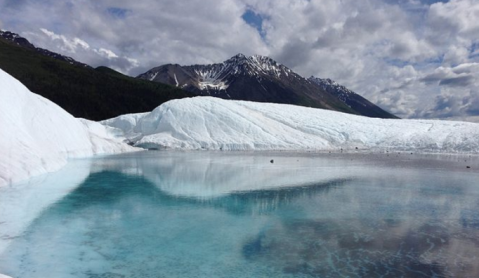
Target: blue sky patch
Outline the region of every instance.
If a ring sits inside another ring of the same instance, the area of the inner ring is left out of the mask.
[[[396,67],[400,67],[401,68],[405,66],[410,65],[410,63],[406,61],[400,59],[394,58],[389,58],[387,57],[382,59],[388,64]]]
[[[107,11],[108,13],[113,16],[121,19],[125,18],[130,11],[126,9],[115,7],[111,7],[107,9]]]
[[[431,5],[435,3],[441,2],[442,3],[446,3],[450,1],[448,0],[420,0],[419,2],[422,4]],[[391,4],[405,5],[409,4],[409,1],[407,0],[385,0],[386,3]]]
[[[479,56],[479,52],[478,50],[478,53],[474,53],[479,49],[479,42],[476,42],[472,44],[470,50],[470,54],[469,56],[470,58],[477,57]]]
[[[242,16],[243,20],[248,24],[258,30],[258,32],[263,39],[264,39],[265,35],[265,33],[263,30],[262,26],[264,18],[263,16],[257,13],[250,9],[247,9],[245,13]]]

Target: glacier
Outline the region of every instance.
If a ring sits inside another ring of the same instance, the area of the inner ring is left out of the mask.
[[[75,118],[57,105],[50,101],[29,91],[25,86],[2,70],[0,70],[0,126],[0,186],[24,180],[30,177],[57,170],[64,166],[69,158],[85,157],[100,154],[107,154],[134,151],[138,150],[124,143],[124,139],[117,130],[99,123]]]
[[[126,115],[100,122],[105,125],[123,130],[125,136],[136,146],[149,149],[226,150],[279,150],[304,151],[399,151],[430,153],[458,153],[479,154],[479,124],[475,123],[434,120],[376,119],[327,110],[290,105],[227,100],[210,97],[195,97],[166,102],[149,113]]]

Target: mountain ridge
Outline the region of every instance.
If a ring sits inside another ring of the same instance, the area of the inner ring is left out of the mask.
[[[44,56],[50,57],[59,60],[67,62],[73,65],[80,66],[80,67],[93,68],[86,64],[79,62],[68,56],[62,55],[51,51],[46,49],[37,47],[31,43],[25,38],[15,33],[8,31],[0,30],[0,37],[4,39],[12,42],[19,46],[29,49],[33,50]]]
[[[227,99],[289,104],[326,109],[371,117],[386,118],[398,118],[344,87],[331,80],[312,77],[307,79],[285,66],[266,56],[257,55],[247,56],[240,53],[220,63],[184,66],[177,64],[168,64],[156,67],[134,78],[129,77],[106,67],[93,68],[66,56],[36,47],[26,39],[12,32],[1,30],[0,39],[10,43],[0,45],[4,50],[7,45],[21,48],[26,54],[20,54],[19,49],[10,58],[8,53],[0,53],[0,66],[31,89],[59,104],[75,116],[98,120],[116,116],[120,113],[131,113],[149,111],[166,100],[188,96],[211,96]],[[93,105],[84,96],[80,97],[87,108],[72,103],[73,95],[85,94],[85,91],[96,91],[91,97],[102,99],[101,92],[109,91],[108,99],[117,104],[118,109],[97,104]],[[152,96],[147,96],[144,92],[161,91],[170,91],[174,88],[185,90],[176,97],[170,94],[166,96],[159,96],[160,102]],[[118,103],[111,88],[118,90],[119,99],[126,97],[123,91],[127,88],[128,103]],[[152,84],[164,83],[174,87],[170,89],[161,85],[146,85],[150,80]],[[31,59],[34,53],[45,59]],[[83,78],[88,85],[88,89],[80,82]],[[108,85],[102,84],[99,79],[107,80]],[[71,96],[60,95],[70,91]],[[153,104],[146,104],[146,98]],[[11,49],[3,52],[12,53]],[[134,80],[146,82],[141,84]],[[116,85],[114,79],[119,79]],[[139,99],[138,94],[143,94]],[[94,112],[92,107],[97,107]]]
[[[63,55],[46,55],[27,40],[14,33],[3,31],[4,36],[0,36],[0,68],[21,82],[31,91],[52,101],[74,116],[92,120],[102,120],[125,114],[150,111],[166,101],[173,99],[193,96],[193,94],[168,85],[141,80],[125,75],[106,67],[91,68],[79,62],[73,63],[69,59],[65,60]],[[5,38],[8,34],[9,38]]]
[[[168,64],[152,68],[148,71],[137,76],[137,78],[164,83],[184,89],[198,95],[211,96],[227,99],[289,104],[326,109],[372,117],[387,118],[398,118],[385,111],[355,93],[354,100],[348,101],[343,100],[332,90],[303,77],[287,67],[266,56],[257,55],[247,56],[240,53],[220,63],[183,66],[176,64]],[[367,107],[373,111],[366,111]]]
[[[312,82],[313,82],[329,93],[336,96],[343,102],[350,107],[359,112],[363,115],[368,117],[389,118],[400,118],[384,110],[358,94],[342,85],[328,78],[321,78],[312,76],[307,79]]]

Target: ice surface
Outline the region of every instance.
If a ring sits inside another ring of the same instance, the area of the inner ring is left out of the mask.
[[[137,124],[139,119],[148,114],[149,113],[138,113],[134,114],[127,114],[123,115],[120,117],[118,117],[103,121],[101,123],[106,126],[114,127],[128,134],[130,138],[135,138],[133,137],[141,136],[141,134],[135,134],[134,130],[133,130]]]
[[[230,150],[311,150],[315,151],[342,150],[363,150],[384,151],[388,150],[401,151],[453,153],[479,153],[479,124],[474,123],[431,120],[403,120],[370,118],[321,109],[308,108],[291,105],[225,100],[209,97],[196,97],[179,100],[173,100],[163,104],[148,114],[122,116],[102,122],[107,125],[122,129],[125,133],[137,146],[147,148]],[[123,124],[124,120],[132,125]]]
[[[19,181],[35,175],[57,170],[66,164],[68,158],[90,156],[96,154],[116,153],[136,150],[122,142],[123,138],[117,138],[112,128],[108,128],[98,123],[81,119],[77,119],[52,102],[31,92],[19,82],[5,72],[0,70],[0,177],[0,186]]]

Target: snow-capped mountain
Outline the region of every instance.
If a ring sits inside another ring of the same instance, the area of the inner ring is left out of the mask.
[[[174,85],[181,88],[199,95],[212,96],[227,99],[282,103],[329,109],[351,113],[356,113],[341,101],[329,94],[318,90],[318,87],[286,67],[267,57],[256,55],[248,57],[241,53],[221,63],[217,64],[184,66],[169,64],[154,68],[138,77],[139,78]]]
[[[350,90],[344,86],[328,78],[324,79],[312,76],[307,79],[316,84],[323,90],[335,96],[344,103],[360,114],[366,116],[370,117],[385,118],[398,118],[372,103],[363,97]]]
[[[219,64],[184,66],[174,64],[170,64],[154,68],[147,72],[138,76],[138,78],[147,79],[151,81],[155,81],[172,84],[183,88],[191,86],[202,91],[206,91],[206,94],[216,94],[227,90],[233,82],[230,77],[237,76],[262,77],[263,75],[278,78],[292,74],[296,75],[291,70],[267,57],[256,55],[248,57],[242,54],[237,55]],[[300,76],[294,76],[300,78]]]
[[[77,66],[91,68],[89,65],[79,62],[70,57],[66,56],[50,51],[46,49],[36,47],[26,39],[15,33],[7,31],[0,30],[0,38],[10,41],[19,46],[29,49],[34,50],[42,55],[56,59],[64,61]]]
[[[335,95],[328,92],[313,82],[309,81],[285,66],[268,57],[257,55],[248,57],[241,53],[219,64],[182,66],[175,64],[168,64],[154,68],[138,76],[138,78],[164,83],[176,86],[199,95],[219,97],[224,99],[243,100],[301,105],[309,107],[322,108],[354,114],[363,114],[347,104]],[[395,117],[389,114],[376,115],[374,112],[367,116],[384,117]]]

